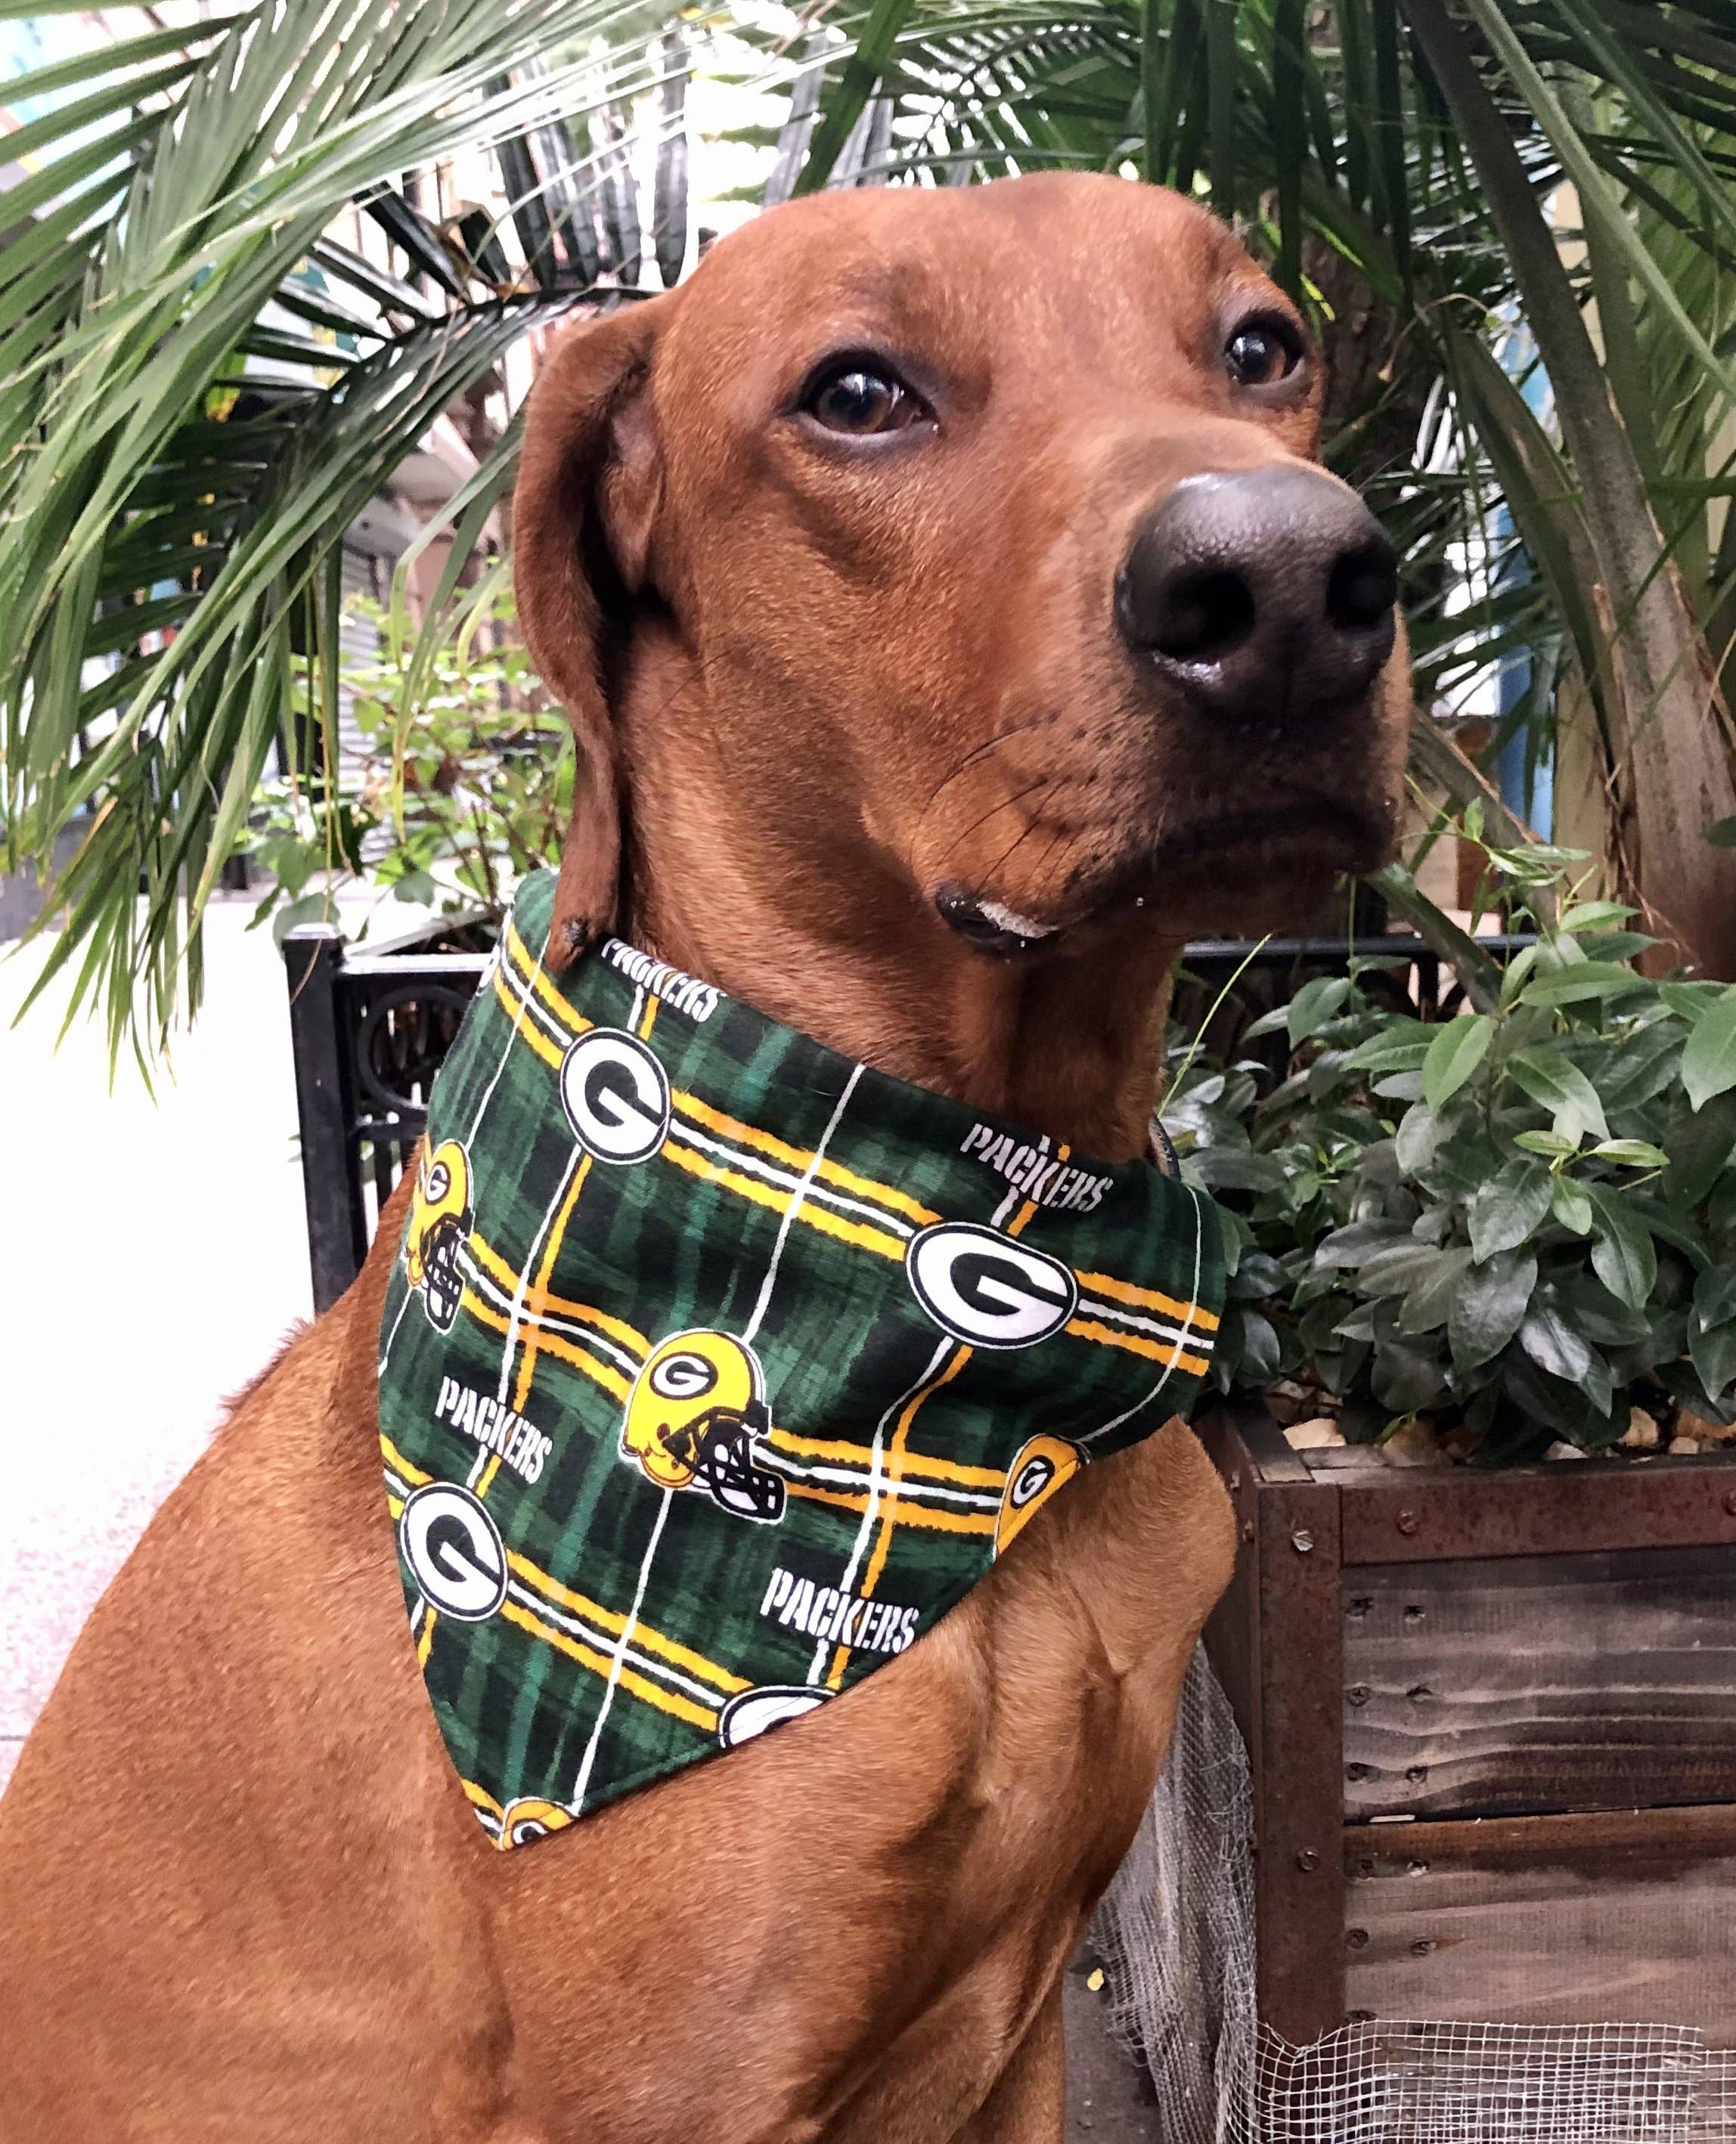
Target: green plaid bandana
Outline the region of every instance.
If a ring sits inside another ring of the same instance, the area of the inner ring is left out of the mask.
[[[405,1238],[386,1294],[379,1366],[380,1437],[416,1652],[448,1749],[479,1820],[503,1849],[539,1837],[629,1791],[828,1701],[909,1646],[967,1591],[1041,1504],[1092,1457],[1133,1442],[1189,1405],[1206,1370],[1224,1288],[1218,1235],[1204,1201],[1145,1164],[1105,1165],[851,1061],[615,940],[593,950],[555,986],[540,969],[554,879],[529,880],[434,1091]]]

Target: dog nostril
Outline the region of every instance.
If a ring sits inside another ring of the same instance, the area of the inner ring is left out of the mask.
[[[1364,631],[1379,625],[1392,613],[1397,596],[1397,578],[1392,548],[1383,538],[1361,545],[1339,557],[1331,570],[1327,593],[1327,615],[1331,623],[1344,631]]]
[[[1207,663],[1222,656],[1252,634],[1257,619],[1253,595],[1246,581],[1233,571],[1220,569],[1177,575],[1163,591],[1158,614],[1148,632],[1148,644],[1158,653],[1176,662]]]

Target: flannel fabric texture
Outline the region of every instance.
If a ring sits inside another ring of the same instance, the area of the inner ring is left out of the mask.
[[[612,939],[553,983],[541,970],[554,881],[529,879],[433,1093],[411,1211],[385,1301],[379,1366],[380,1438],[414,1646],[447,1748],[475,1814],[502,1848],[544,1837],[618,1796],[833,1700],[930,1628],[1077,1469],[1187,1412],[1207,1369],[1225,1285],[1218,1229],[1208,1201],[1146,1164],[1103,1164],[856,1063]]]

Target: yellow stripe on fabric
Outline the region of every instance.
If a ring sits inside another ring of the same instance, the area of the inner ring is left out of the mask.
[[[651,1341],[628,1323],[598,1308],[533,1288],[526,1292],[523,1307],[538,1317],[553,1316],[588,1324],[616,1341],[625,1348],[642,1356],[651,1352]],[[520,1277],[506,1259],[474,1233],[468,1246],[477,1259],[508,1294],[516,1293]]]
[[[677,1090],[673,1098],[678,1109],[709,1129],[754,1148],[799,1172],[806,1172],[815,1159],[812,1152],[791,1145],[771,1134],[730,1116],[687,1092]],[[922,1226],[935,1223],[942,1217],[901,1190],[861,1176],[828,1158],[821,1158],[816,1174],[837,1188],[856,1193],[902,1213]]]
[[[494,1815],[498,1819],[503,1819],[504,1813],[500,1803],[482,1786],[467,1779],[461,1779],[461,1784],[467,1797],[474,1804]]]
[[[844,1442],[804,1437],[774,1427],[766,1441],[797,1456],[832,1460],[868,1471],[872,1466],[873,1454],[869,1447]],[[952,1462],[920,1454],[906,1454],[905,1468],[908,1473],[1001,1491],[1006,1477],[1003,1470]]]
[[[972,1358],[973,1348],[961,1344],[945,1368],[914,1394],[901,1412],[888,1453],[893,1491],[887,1496],[869,1567],[860,1590],[864,1597],[872,1595],[889,1559],[891,1542],[898,1526],[905,1522],[895,1486],[903,1476],[906,1441],[917,1413],[930,1396],[951,1381]],[[1039,1209],[1036,1201],[1026,1199],[1006,1229],[1009,1237],[1017,1238]],[[827,1677],[827,1686],[835,1690],[841,1687],[851,1648],[839,1645]],[[1070,1150],[1065,1144],[1057,1145],[1056,1161],[1064,1165]],[[973,1531],[993,1531],[993,1518]]]
[[[967,1534],[993,1533],[997,1518],[994,1513],[960,1513],[900,1497],[895,1491],[883,1491],[880,1502],[883,1514],[890,1506],[897,1506],[898,1523],[923,1530]],[[789,1481],[785,1481],[787,1495],[863,1513],[868,1508],[868,1496]]]
[[[645,1703],[711,1733],[717,1730],[718,1710],[705,1708],[676,1692],[666,1690],[622,1664],[617,1678],[618,1684]],[[606,1681],[614,1670],[612,1660],[538,1619],[509,1599],[498,1612],[505,1619],[573,1659]]]
[[[547,1301],[549,1283],[573,1214],[593,1165],[593,1156],[587,1151],[576,1169],[547,1239],[539,1269],[531,1293],[540,1301]],[[545,1334],[539,1324],[533,1323],[524,1335],[511,1406],[513,1412],[523,1414],[533,1386],[538,1353],[544,1349],[553,1354],[553,1336]],[[476,1488],[479,1497],[485,1497],[503,1462],[501,1453],[491,1454]],[[657,1000],[647,995],[637,1031],[641,1040],[648,1040],[655,1021]],[[515,1322],[508,1336],[510,1342],[519,1328]]]
[[[1117,1331],[1089,1318],[1074,1318],[1064,1328],[1069,1334],[1101,1344],[1114,1346],[1175,1367],[1195,1376],[1204,1376],[1209,1368],[1208,1361],[1181,1351],[1179,1342],[1167,1342]]]
[[[565,1337],[543,1332],[540,1337],[540,1350],[584,1372],[614,1397],[624,1402],[630,1389],[629,1381],[618,1372]],[[467,1288],[463,1296],[464,1307],[484,1324],[503,1335],[509,1332],[509,1319]]]
[[[513,918],[508,916],[506,931],[506,945],[508,956],[513,960],[521,979],[555,1017],[570,1030],[569,1040],[590,1030],[595,1024],[582,1013],[558,990],[526,946]]]
[[[747,1681],[641,1621],[634,1625],[632,1643],[675,1665],[686,1669],[732,1695],[753,1686]],[[508,1551],[508,1566],[555,1603],[590,1618],[618,1637],[626,1629],[628,1618],[566,1586],[516,1551]]]
[[[423,1486],[434,1478],[406,1459],[385,1433],[380,1432],[379,1439],[384,1455],[394,1471],[414,1486]]]
[[[1077,1276],[1080,1286],[1131,1306],[1153,1308],[1207,1332],[1217,1331],[1220,1319],[1201,1305],[1188,1303],[1157,1291],[1142,1288],[1109,1275],[1095,1273],[1079,1273]]]
[[[562,1049],[543,1034],[532,1020],[525,1019],[518,1026],[515,1040],[521,1040],[552,1068],[558,1070],[565,1054]],[[517,1019],[522,1009],[520,1000],[515,996],[503,975],[497,971],[493,986],[503,1006]]]
[[[789,1207],[793,1195],[713,1163],[672,1135],[661,1150],[663,1157],[694,1176],[716,1183],[739,1195],[781,1214]],[[796,1218],[816,1231],[902,1263],[906,1248],[902,1240],[866,1224],[850,1222],[805,1200],[796,1209]]]
[[[549,1281],[569,1222],[593,1164],[593,1156],[588,1152],[578,1163],[546,1243],[539,1270],[523,1307],[528,1308],[532,1298],[546,1303]],[[528,1397],[534,1374],[540,1328],[533,1323],[525,1339],[511,1404],[514,1413],[522,1413]]]

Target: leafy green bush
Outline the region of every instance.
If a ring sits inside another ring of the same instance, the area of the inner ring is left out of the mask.
[[[363,598],[351,598],[347,611],[374,624],[380,641],[373,659],[345,659],[340,668],[360,747],[341,754],[335,784],[321,772],[265,782],[240,849],[273,876],[255,920],[270,916],[279,940],[294,925],[332,914],[332,896],[341,886],[365,883],[398,900],[499,922],[522,876],[558,856],[571,810],[573,766],[570,731],[558,711],[540,707],[541,689],[518,636],[512,596],[506,588],[469,609],[461,629],[424,650],[404,619]],[[306,666],[297,664],[298,729],[308,729]]]
[[[1488,1008],[1430,1025],[1382,1006],[1369,967],[1307,981],[1291,1002],[1246,1030],[1243,1044],[1282,1031],[1290,1052],[1282,1078],[1250,1056],[1216,1065],[1173,1037],[1171,1089],[1161,1114],[1191,1176],[1223,1207],[1234,1277],[1216,1367],[1221,1388],[1256,1391],[1293,1378],[1340,1420],[1352,1442],[1376,1438],[1415,1417],[1447,1433],[1449,1451],[1489,1464],[1533,1459],[1557,1439],[1593,1451],[1622,1437],[1636,1403],[1666,1424],[1682,1409],[1727,1424],[1736,1409],[1736,985],[1646,979],[1632,964],[1652,941],[1623,928],[1631,911],[1598,901],[1569,907],[1500,977]]]

